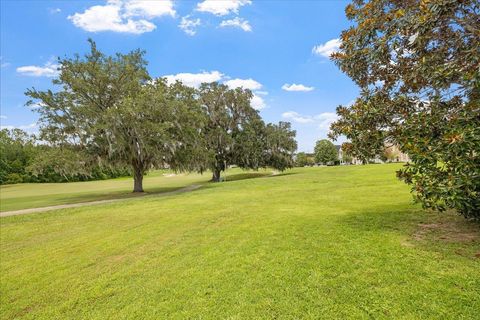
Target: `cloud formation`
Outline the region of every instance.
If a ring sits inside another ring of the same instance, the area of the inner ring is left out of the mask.
[[[196,28],[201,25],[201,21],[199,18],[195,19],[191,19],[189,14],[186,16],[182,17],[181,20],[180,24],[178,25],[180,29],[184,31],[187,35],[194,36],[196,33]]]
[[[224,75],[218,71],[204,72],[198,73],[180,73],[173,75],[169,75],[163,76],[167,81],[169,83],[173,83],[178,80],[182,82],[184,85],[192,87],[197,88],[203,83],[208,83],[218,81],[222,79]]]
[[[12,125],[2,125],[1,124],[0,129],[6,129],[11,130],[16,129],[20,129],[30,133],[36,133],[38,130],[38,124],[35,122],[30,124],[24,125],[20,125],[16,126]]]
[[[254,94],[251,100],[251,105],[254,109],[259,110],[261,110],[267,107],[266,103],[262,97],[254,93]]]
[[[249,89],[253,92],[253,96],[251,102],[252,107],[258,111],[267,107],[265,100],[259,95],[265,95],[268,93],[264,91],[256,91],[263,87],[262,84],[253,79],[238,79],[240,78],[225,80],[229,77],[218,71],[212,71],[208,72],[204,71],[199,73],[181,73],[163,76],[169,84],[173,83],[178,80],[187,86],[198,88],[202,83],[221,82],[232,89],[237,88]]]
[[[309,87],[302,84],[284,84],[282,87],[283,90],[288,91],[289,91],[308,92],[314,90],[314,87]]]
[[[302,124],[307,123],[312,123],[313,121],[313,119],[309,116],[304,116],[294,111],[287,111],[289,112],[284,112],[282,115],[283,118],[290,120],[293,122],[302,123]]]
[[[236,78],[238,79],[232,79],[224,82],[224,84],[225,84],[231,88],[235,88],[240,87],[246,89],[253,90],[257,90],[262,88],[262,84],[250,78],[248,79],[240,79]]]
[[[228,20],[224,20],[220,23],[220,27],[228,27],[239,28],[246,32],[251,32],[252,30],[252,28],[248,21],[242,18],[236,17],[233,19]]]
[[[282,117],[295,123],[304,124],[316,124],[319,129],[324,130],[328,130],[331,124],[338,119],[337,113],[330,112],[326,112],[312,116],[308,115],[302,115],[294,111],[283,112]]]
[[[39,66],[31,65],[18,67],[16,70],[19,74],[27,76],[40,77],[53,77],[58,76],[59,72],[58,68],[60,67],[59,65],[52,62],[48,62],[43,66]]]
[[[196,10],[202,12],[210,13],[219,16],[223,16],[228,15],[232,13],[237,14],[240,8],[245,5],[249,5],[253,2],[250,0],[205,0],[205,1],[198,3]]]
[[[326,43],[315,46],[312,50],[313,53],[327,58],[330,58],[331,54],[338,51],[341,44],[341,40],[337,38],[327,41]]]
[[[113,32],[139,34],[153,31],[157,27],[149,20],[163,16],[169,16],[174,17],[176,13],[173,7],[173,1],[169,0],[108,0],[106,5],[96,5],[87,9],[82,13],[76,13],[67,17],[74,25],[86,31],[90,32],[113,31]]]

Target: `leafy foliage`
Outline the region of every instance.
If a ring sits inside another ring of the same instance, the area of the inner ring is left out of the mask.
[[[252,157],[257,160],[251,161],[251,152],[241,154],[236,150],[239,148],[243,150],[257,150],[256,145],[249,146],[250,140],[256,136],[256,130],[261,120],[256,110],[251,107],[250,102],[253,95],[249,90],[244,90],[240,88],[234,89],[230,89],[225,85],[214,82],[202,84],[199,90],[200,102],[207,115],[208,121],[206,125],[204,138],[207,148],[211,154],[209,158],[209,167],[213,173],[212,181],[220,181],[220,172],[225,170],[229,164],[237,164],[243,167],[258,168],[259,164],[258,157]],[[237,156],[240,156],[239,161],[237,161]]]
[[[477,0],[396,1],[378,0],[366,1],[356,0],[346,8],[346,16],[355,23],[341,34],[341,51],[333,54],[333,61],[361,87],[361,95],[351,107],[339,106],[336,111],[341,118],[331,126],[331,138],[343,135],[350,139],[349,151],[356,157],[367,159],[380,154],[385,143],[398,145],[401,151],[409,155],[412,161],[398,172],[398,176],[411,185],[416,198],[425,207],[443,211],[448,208],[456,208],[464,217],[480,219],[480,68],[480,40],[479,19],[480,4]]]
[[[265,125],[258,113],[251,105],[252,92],[241,88],[233,89],[218,83],[202,84],[198,90],[185,86],[180,81],[169,85],[165,79],[151,79],[146,69],[146,62],[143,58],[144,52],[139,50],[113,56],[108,56],[97,50],[95,43],[90,40],[91,52],[83,57],[66,58],[59,61],[61,75],[52,82],[61,88],[56,91],[38,91],[33,88],[25,92],[31,99],[27,104],[38,103],[40,107],[41,139],[54,148],[43,154],[32,168],[34,172],[41,173],[52,169],[60,175],[85,175],[91,167],[100,166],[130,168],[134,176],[134,192],[143,192],[143,176],[149,169],[167,167],[182,171],[203,171],[208,168],[213,172],[213,181],[220,181],[220,172],[230,165],[254,169],[269,166],[282,170],[293,166],[293,153],[296,149],[295,134],[288,123],[271,124]]]
[[[296,153],[295,166],[299,167],[312,166],[315,164],[315,160],[313,156],[306,154],[308,153],[302,152]]]
[[[42,107],[36,110],[40,113],[41,129],[41,138],[57,146],[65,146],[72,149],[79,149],[94,160],[105,161],[113,165],[124,166],[131,166],[134,176],[134,191],[143,192],[142,179],[148,169],[169,166],[179,170],[195,169],[198,161],[192,161],[197,155],[199,137],[203,124],[202,113],[194,97],[195,91],[178,83],[169,86],[164,80],[151,81],[146,68],[146,62],[143,58],[144,52],[137,50],[125,55],[117,53],[113,58],[98,51],[94,42],[90,40],[91,52],[81,59],[78,55],[73,58],[60,60],[60,76],[52,82],[62,88],[58,92],[30,90],[25,93],[36,101],[40,101]]]
[[[0,183],[3,184],[19,183],[24,181],[28,181],[28,175],[25,169],[29,165],[36,154],[34,143],[34,137],[19,129],[8,130],[3,128],[0,132]]]
[[[105,164],[87,162],[88,157],[86,157],[78,150],[49,146],[39,143],[35,136],[18,129],[9,130],[5,129],[0,131],[0,184],[10,184],[26,182],[56,182],[96,180],[112,178],[129,175],[130,173],[127,168],[121,167],[106,166]]]
[[[332,164],[339,160],[338,157],[338,153],[336,148],[334,144],[330,141],[326,139],[324,139],[316,142],[315,149],[314,147],[315,161],[318,163],[326,165],[328,164]]]
[[[220,173],[230,165],[236,165],[242,168],[255,169],[269,166],[282,171],[293,166],[293,153],[296,149],[295,132],[291,130],[290,124],[285,122],[265,125],[258,113],[251,105],[252,94],[250,90],[245,90],[240,88],[230,89],[225,85],[214,82],[202,84],[199,90],[200,103],[206,113],[208,120],[205,129],[205,144],[208,150],[208,165],[213,174],[212,181],[220,181]]]
[[[288,122],[280,122],[277,124],[268,124],[265,128],[265,143],[264,150],[265,154],[264,167],[268,166],[278,170],[283,171],[294,166],[294,153],[298,147],[295,139],[296,133],[295,131],[291,129],[291,124]]]

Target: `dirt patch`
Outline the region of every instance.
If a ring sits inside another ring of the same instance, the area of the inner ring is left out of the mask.
[[[480,225],[463,220],[453,219],[450,220],[433,223],[424,223],[418,224],[418,228],[415,232],[412,237],[415,240],[420,241],[428,238],[434,240],[447,242],[462,243],[474,242],[480,240]]]

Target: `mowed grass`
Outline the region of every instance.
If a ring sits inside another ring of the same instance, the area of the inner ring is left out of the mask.
[[[427,213],[413,204],[407,186],[396,180],[394,172],[400,165],[370,165],[364,166],[310,168],[295,169],[280,175],[205,185],[194,192],[160,198],[150,197],[91,207],[59,210],[53,212],[1,218],[0,249],[1,300],[0,313],[2,319],[329,319],[365,318],[386,319],[478,319],[480,307],[480,227],[452,214]]]
[[[101,200],[132,197],[138,196],[138,194],[133,194],[133,177],[125,177],[111,180],[65,183],[49,183],[39,184],[31,183],[0,186],[0,211],[7,211],[48,206]],[[209,175],[189,174],[180,174],[172,177],[172,172],[166,171],[155,171],[149,173],[144,179],[144,188],[147,193],[160,193],[172,191],[193,184],[197,184],[207,182]]]
[[[141,196],[148,194],[154,195],[177,190],[184,187],[195,184],[203,184],[209,181],[211,174],[180,173],[176,174],[171,171],[165,170],[150,171],[144,178],[144,186],[145,194],[132,193],[133,187],[133,177],[127,177],[98,181],[79,182],[67,183],[29,183],[0,186],[0,211],[10,211],[33,208],[76,203],[123,198],[131,198]],[[246,171],[236,168],[234,169],[229,169],[226,175],[226,179],[240,179],[263,176],[271,174],[271,170]]]

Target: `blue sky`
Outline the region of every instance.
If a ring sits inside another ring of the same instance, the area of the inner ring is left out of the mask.
[[[316,140],[326,137],[329,125],[335,118],[334,112],[337,105],[350,103],[358,92],[357,87],[327,58],[328,54],[337,49],[339,33],[350,25],[343,14],[347,1],[280,1],[233,0],[229,1],[149,1],[127,0],[96,1],[22,1],[1,1],[1,101],[1,124],[3,128],[19,127],[33,133],[38,130],[36,114],[24,105],[27,99],[23,94],[27,88],[48,89],[55,74],[55,57],[83,53],[88,50],[87,38],[95,39],[99,49],[107,53],[126,52],[138,48],[146,50],[150,74],[155,77],[164,76],[171,80],[179,79],[193,86],[203,81],[217,80],[232,86],[241,86],[251,89],[256,94],[253,103],[267,122],[290,121],[297,132],[299,151],[312,151]]]

